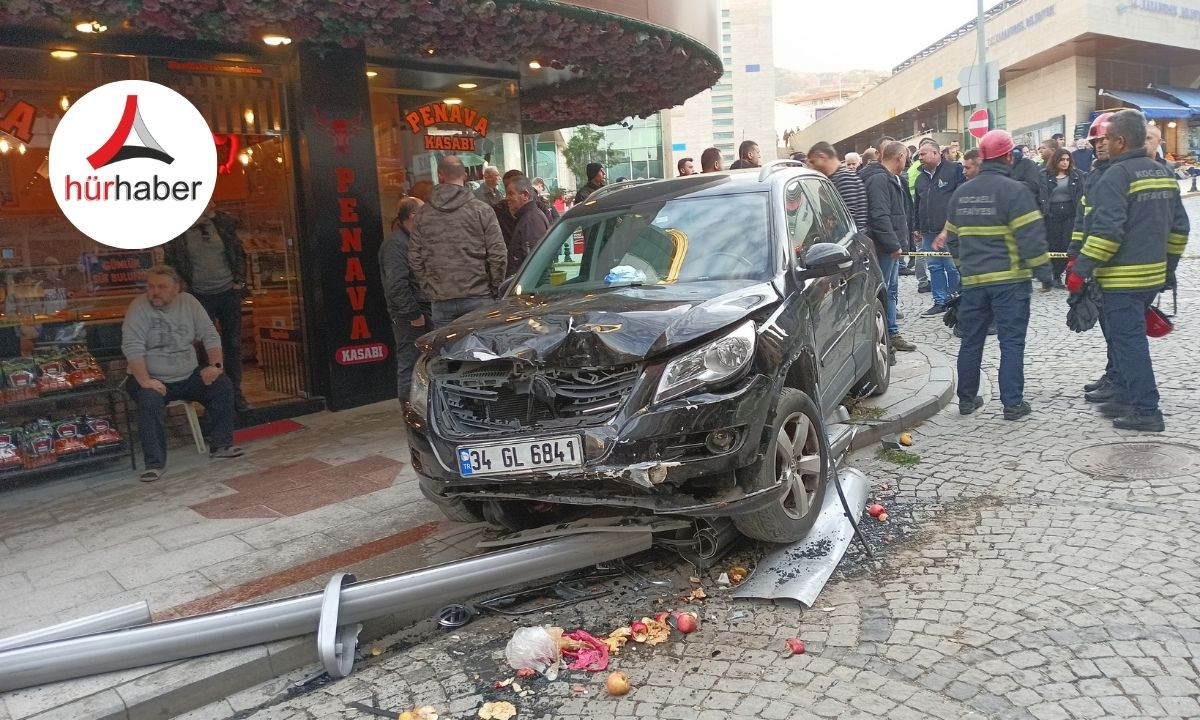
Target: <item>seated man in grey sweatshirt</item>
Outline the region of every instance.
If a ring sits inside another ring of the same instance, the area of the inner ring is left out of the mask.
[[[145,483],[161,478],[166,460],[165,416],[167,403],[176,400],[198,401],[203,405],[210,424],[210,457],[229,458],[242,456],[242,450],[232,445],[234,414],[234,392],[232,383],[224,373],[220,338],[209,316],[196,298],[182,291],[179,276],[173,268],[160,264],[149,271],[145,295],[136,298],[128,308],[122,330],[122,349],[128,364],[127,391],[138,406],[138,429],[142,443],[146,470],[139,478]],[[207,354],[207,366],[200,368],[193,343],[202,342]]]

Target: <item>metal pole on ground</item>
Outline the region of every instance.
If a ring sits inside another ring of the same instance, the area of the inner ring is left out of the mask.
[[[203,615],[13,649],[0,652],[0,692],[97,674],[174,661],[315,633],[321,617],[323,593],[317,592]],[[450,602],[502,587],[524,583],[641,552],[652,547],[652,534],[646,533],[588,533],[549,540],[346,586],[342,589],[337,623],[357,623],[405,609]]]

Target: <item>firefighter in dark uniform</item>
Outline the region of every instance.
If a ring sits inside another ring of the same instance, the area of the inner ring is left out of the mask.
[[[969,415],[984,404],[978,394],[982,354],[989,323],[995,321],[1001,353],[999,384],[1005,420],[1016,420],[1032,412],[1024,397],[1024,351],[1030,311],[1031,278],[1050,283],[1052,276],[1044,225],[1037,201],[1027,186],[1011,178],[1013,140],[1005,130],[991,130],[980,140],[979,149],[983,162],[979,175],[958,188],[950,199],[945,229],[947,246],[960,270],[962,288],[957,314],[962,337],[957,363],[960,414]]]
[[[1106,134],[1111,111],[1098,115],[1090,126],[1087,139],[1093,148],[1095,159],[1090,172],[1084,176],[1083,192],[1076,213],[1074,228],[1067,252],[1068,256],[1067,273],[1070,273],[1083,245],[1087,230],[1092,220],[1091,214],[1094,206],[1089,200],[1096,185],[1110,164],[1110,157],[1108,153]],[[1112,399],[1115,374],[1115,368],[1111,346],[1107,341],[1106,321],[1101,313],[1099,320],[1101,330],[1105,337],[1107,352],[1107,362],[1104,374],[1098,379],[1084,385],[1085,398],[1088,402],[1103,403]]]
[[[1116,372],[1112,400],[1100,405],[1100,411],[1119,429],[1158,432],[1165,430],[1146,332],[1145,313],[1159,291],[1174,284],[1177,265],[1186,245],[1190,224],[1181,202],[1178,184],[1168,169],[1145,155],[1146,119],[1138,110],[1122,110],[1110,116],[1106,135],[1110,165],[1090,193],[1093,208],[1080,254],[1068,276],[1067,287],[1072,293],[1083,292],[1084,282],[1098,282],[1102,294],[1101,312],[1105,319]]]

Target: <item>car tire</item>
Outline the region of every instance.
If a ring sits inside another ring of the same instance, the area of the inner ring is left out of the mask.
[[[882,301],[876,299],[871,329],[872,337],[872,351],[870,368],[861,381],[860,386],[864,392],[858,394],[861,396],[869,390],[869,394],[873,396],[881,395],[886,392],[890,384],[891,363],[889,362],[890,346],[890,340],[887,329],[886,309]]]
[[[425,486],[424,482],[419,482],[419,488],[422,494],[431,502],[436,505],[446,518],[452,521],[466,523],[475,523],[486,522],[482,509],[478,503],[468,501],[457,498],[448,498],[437,494]]]
[[[771,543],[792,543],[802,539],[811,528],[819,514],[826,488],[830,454],[828,439],[816,405],[804,392],[786,387],[782,392],[776,411],[767,452],[759,470],[762,486],[771,487],[782,481],[790,486],[776,502],[752,513],[733,516],[732,520],[739,531],[748,537]]]

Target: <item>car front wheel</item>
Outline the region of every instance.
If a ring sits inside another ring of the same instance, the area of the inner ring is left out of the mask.
[[[811,528],[820,510],[827,484],[826,477],[830,452],[827,438],[816,406],[806,394],[798,390],[785,388],[780,399],[772,428],[772,439],[760,470],[764,486],[782,484],[785,489],[777,501],[755,512],[732,517],[738,530],[749,537],[771,543],[791,543],[802,539]]]

